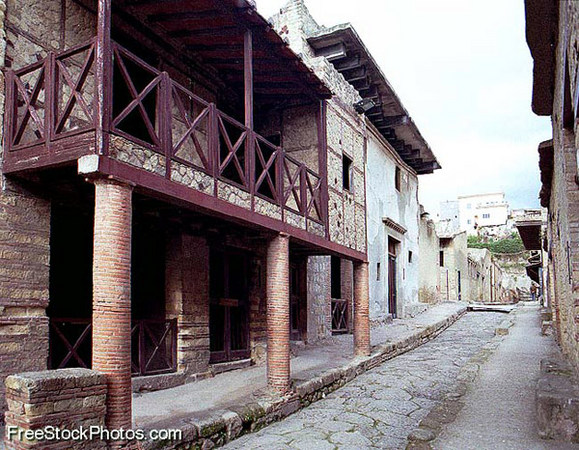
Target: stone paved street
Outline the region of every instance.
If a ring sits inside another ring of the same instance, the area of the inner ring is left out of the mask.
[[[342,388],[283,421],[250,435],[244,436],[225,447],[231,449],[360,449],[367,448],[404,449],[408,435],[435,404],[452,388],[461,367],[493,337],[495,328],[505,317],[504,313],[469,313],[434,340],[412,351],[393,359],[357,378]]]

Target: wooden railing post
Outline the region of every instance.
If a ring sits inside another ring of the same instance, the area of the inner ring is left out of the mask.
[[[217,180],[220,170],[219,140],[219,129],[216,105],[212,102],[209,106],[208,125],[209,136],[208,143],[208,153],[209,169],[212,174],[214,186],[214,195],[217,195]]]
[[[16,118],[15,89],[15,74],[13,70],[8,70],[6,77],[6,92],[5,109],[6,113],[4,129],[5,135],[5,143],[6,149],[4,156],[5,161],[8,154],[9,155],[13,145],[14,131]]]
[[[318,162],[319,168],[318,173],[320,177],[320,212],[322,216],[320,219],[325,226],[326,232],[326,238],[329,238],[329,201],[328,178],[328,170],[327,166],[328,162],[327,137],[327,104],[326,100],[321,100],[317,116],[318,122]]]
[[[304,164],[300,164],[300,194],[302,210],[302,213],[307,219],[308,215],[309,206],[308,197],[307,173],[307,169]]]
[[[172,131],[172,106],[171,102],[172,98],[172,83],[168,73],[164,71],[161,76],[160,95],[159,102],[157,110],[160,123],[160,133],[161,152],[165,155],[166,163],[166,178],[171,180],[171,163],[173,154]]]
[[[46,146],[49,152],[51,152],[51,146],[50,144],[53,138],[55,111],[56,88],[55,65],[55,55],[53,51],[49,51],[47,56],[45,66],[45,118],[45,136]]]
[[[256,140],[256,136],[252,129],[247,128],[247,132],[248,134],[246,140],[246,164],[245,162],[246,170],[246,178],[248,186],[247,187],[252,195],[255,195],[256,191],[256,184],[257,180],[256,169],[255,169],[257,145]]]
[[[97,88],[96,103],[96,143],[97,153],[103,155],[108,154],[110,137],[110,128],[112,117],[112,100],[113,66],[112,46],[111,37],[111,0],[98,0],[97,34],[96,47],[96,84]]]
[[[247,183],[247,187],[252,195],[255,194],[255,149],[256,143],[253,129],[254,125],[254,113],[253,76],[253,41],[252,32],[249,28],[244,35],[244,87],[245,121],[245,125],[247,132],[246,144],[245,171]]]
[[[278,152],[278,156],[276,162],[276,170],[278,181],[278,187],[277,185],[279,201],[283,212],[286,206],[285,197],[286,190],[285,185],[285,176],[284,172],[285,160],[285,151],[280,147]]]

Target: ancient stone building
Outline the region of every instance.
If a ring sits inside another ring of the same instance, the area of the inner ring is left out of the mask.
[[[504,273],[502,268],[488,249],[468,248],[467,256],[468,258],[468,295],[465,299],[470,302],[491,303],[511,303],[511,297],[505,288],[503,281],[504,277]]]
[[[2,188],[0,197],[0,380],[16,372],[81,366],[101,371],[107,378],[107,425],[114,428],[131,426],[131,387],[162,388],[205,377],[215,372],[266,361],[269,386],[282,394],[290,389],[290,340],[313,340],[327,335],[334,328],[354,332],[356,354],[369,353],[368,287],[365,180],[366,119],[353,108],[362,97],[324,57],[309,67],[293,52],[247,0],[216,0],[159,2],[114,0],[10,0],[0,3],[3,94]],[[331,296],[341,305],[331,310]]]
[[[578,82],[579,64],[579,4],[573,1],[535,0],[526,0],[527,41],[534,60],[532,109],[537,115],[551,116],[553,127],[553,139],[539,144],[539,151],[542,187],[540,195],[542,206],[548,208],[548,218],[546,238],[542,243],[548,254],[547,268],[547,280],[557,338],[563,351],[577,369],[579,369],[579,315],[577,309],[579,302],[579,197],[577,149],[579,145],[577,125],[579,90]]]
[[[441,289],[440,252],[440,240],[437,233],[435,223],[421,205],[419,229],[419,302],[429,304],[435,304],[441,301]]]
[[[468,266],[468,259],[467,236],[466,232],[452,233],[447,233],[440,231],[438,233],[440,241],[439,259],[440,273],[440,294],[443,301],[467,301],[469,289]]]
[[[365,211],[368,228],[368,251],[370,270],[371,317],[373,321],[415,314],[422,307],[418,301],[419,231],[418,175],[432,172],[440,167],[434,155],[389,83],[351,24],[343,24],[328,28],[319,25],[309,12],[303,0],[290,0],[272,20],[279,33],[290,45],[337,94],[328,103],[328,129],[341,122],[341,130],[329,131],[329,163],[330,221],[336,220],[339,225],[343,219],[345,236],[352,235],[352,227],[357,226],[364,214],[360,195],[364,190],[362,169],[366,167],[366,198]],[[342,295],[338,299],[339,290],[332,289],[332,309],[334,321],[342,309],[348,310]],[[342,116],[341,120],[333,120],[334,113]],[[353,140],[347,135],[353,130]]]

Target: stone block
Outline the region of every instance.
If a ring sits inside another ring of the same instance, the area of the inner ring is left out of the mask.
[[[579,441],[579,389],[576,383],[571,377],[564,375],[552,373],[548,373],[539,380],[537,384],[535,402],[536,400],[537,424],[539,435],[543,438],[578,443]]]

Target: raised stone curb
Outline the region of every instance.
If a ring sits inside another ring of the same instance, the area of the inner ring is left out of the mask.
[[[422,419],[417,428],[409,434],[406,450],[432,450],[431,442],[437,438],[445,425],[453,422],[456,418],[464,406],[462,399],[469,389],[470,385],[476,380],[482,366],[492,355],[509,332],[509,328],[514,324],[513,318],[508,318],[501,322],[495,330],[495,337],[488,343],[460,369],[457,379],[457,383],[445,396],[444,400],[432,408],[427,415]]]
[[[210,417],[199,418],[193,417],[184,418],[178,421],[173,419],[163,423],[156,423],[153,428],[177,428],[182,430],[184,438],[177,442],[149,441],[140,443],[141,449],[171,449],[175,448],[208,449],[223,445],[245,434],[256,431],[274,422],[278,421],[315,402],[341,387],[361,374],[399,355],[416,348],[433,339],[458,320],[466,313],[466,307],[462,307],[458,311],[435,323],[424,327],[411,336],[395,341],[373,347],[371,356],[357,358],[345,366],[326,371],[321,375],[296,385],[293,393],[282,398],[262,393],[254,400],[244,405],[226,410],[214,411]]]

